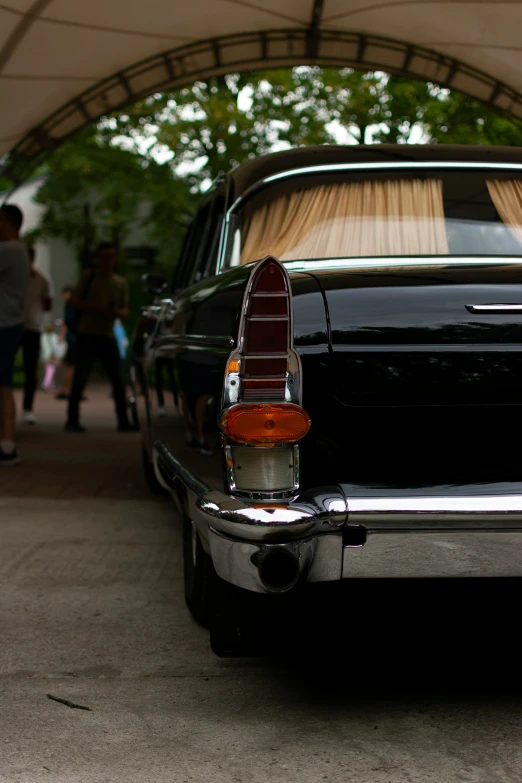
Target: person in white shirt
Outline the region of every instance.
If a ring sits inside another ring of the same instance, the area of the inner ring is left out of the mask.
[[[14,441],[15,425],[15,405],[12,387],[13,373],[15,357],[24,331],[24,305],[29,276],[29,260],[25,246],[20,240],[19,233],[23,220],[23,215],[20,209],[12,204],[5,204],[0,207],[0,466],[16,465],[19,461]]]
[[[22,343],[24,370],[24,389],[23,412],[24,421],[29,424],[36,424],[36,418],[33,412],[33,405],[37,382],[37,371],[40,352],[40,343],[46,315],[52,309],[54,292],[51,280],[35,267],[36,256],[34,247],[29,247],[28,252],[31,263],[29,281],[25,303],[24,322],[25,328]]]

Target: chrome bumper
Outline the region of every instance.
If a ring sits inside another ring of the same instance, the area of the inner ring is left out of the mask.
[[[369,533],[364,547],[344,547],[342,574],[343,578],[497,577],[509,577],[522,576],[522,531],[484,530],[469,530],[445,530],[437,532],[422,530],[411,532],[397,531]]]
[[[351,526],[361,526],[365,533],[364,546],[345,546],[343,554],[343,578],[424,577],[507,577],[522,576],[522,483],[501,483],[465,486],[432,487],[408,491],[387,489],[379,491],[355,485],[341,485],[349,507],[347,531]]]
[[[310,581],[330,581],[340,579],[342,574],[342,531],[347,517],[345,500],[338,487],[317,489],[312,495],[298,497],[285,504],[271,503],[247,504],[240,499],[227,496],[219,492],[210,492],[196,500],[195,506],[208,525],[208,538],[214,565],[219,576],[234,584],[256,592],[278,592],[277,588],[264,579],[262,564],[276,552],[283,553],[295,563],[296,578],[281,586],[281,591],[288,589],[298,578]]]
[[[155,443],[154,462],[159,479],[182,503],[208,545],[217,573],[225,580],[254,592],[275,592],[262,577],[262,565],[273,552],[283,553],[295,563],[298,578],[312,582],[337,580],[344,578],[489,576],[522,576],[522,485],[483,485],[479,487],[436,487],[410,491],[344,485],[320,488],[284,502],[250,502],[214,490],[188,471],[162,443]]]

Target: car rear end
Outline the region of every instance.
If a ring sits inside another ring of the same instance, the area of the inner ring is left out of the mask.
[[[229,501],[216,498],[199,503],[211,529],[211,550],[218,573],[228,581],[254,591],[285,592],[300,580],[327,581],[343,577],[519,575],[522,568],[522,467],[518,453],[522,356],[522,209],[520,165],[425,162],[414,165],[331,166],[260,188],[229,221],[230,231],[242,240],[232,244],[230,263],[247,263],[271,247],[285,271],[272,258],[266,261],[265,290],[257,290],[261,266],[255,266],[245,297],[238,345],[229,362],[222,414]],[[249,424],[242,430],[230,421],[237,415]],[[307,308],[302,293],[307,285],[311,294]],[[273,276],[279,283],[269,291],[266,282]]]

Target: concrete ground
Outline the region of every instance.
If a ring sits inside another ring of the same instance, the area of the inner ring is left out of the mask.
[[[62,434],[63,404],[39,395],[39,425],[20,429],[19,448],[25,464],[4,470],[0,478],[0,680],[0,781],[12,783],[149,783],[231,783],[316,783],[320,781],[443,783],[499,783],[520,781],[522,765],[522,709],[519,677],[518,600],[504,596],[511,608],[499,622],[495,606],[485,592],[468,590],[451,628],[444,622],[451,599],[437,591],[424,603],[403,588],[384,608],[378,593],[328,592],[329,611],[347,633],[341,638],[316,637],[314,649],[278,659],[218,659],[210,651],[206,632],[192,621],[183,603],[180,530],[170,503],[150,498],[140,476],[138,436],[116,434],[107,391],[90,390],[83,420],[90,430],[84,437]],[[76,709],[49,698],[47,694],[90,708]],[[477,619],[470,624],[469,612],[478,602]],[[405,602],[411,604],[407,612],[395,611]],[[513,638],[501,630],[513,626]]]

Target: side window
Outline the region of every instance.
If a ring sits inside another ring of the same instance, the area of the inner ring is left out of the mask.
[[[209,219],[211,211],[211,202],[207,202],[200,210],[196,219],[196,233],[194,251],[192,255],[192,261],[189,276],[187,281],[187,285],[198,282],[203,278],[203,271],[205,264],[205,257],[204,253],[207,240],[209,224]]]
[[[225,200],[223,194],[219,193],[201,209],[198,217],[197,240],[197,247],[195,251],[191,275],[188,284],[197,282],[214,274],[216,269],[217,256],[219,245],[221,227],[224,214]]]
[[[215,273],[222,222],[224,217],[225,199],[222,191],[218,190],[207,197],[190,226],[187,233],[181,257],[179,272],[174,283],[176,288],[184,288]]]
[[[197,263],[202,235],[208,215],[208,203],[198,211],[189,228],[186,236],[179,266],[179,274],[175,277],[174,289],[183,289],[197,280]]]
[[[213,201],[207,225],[206,240],[204,244],[204,256],[202,260],[203,277],[209,277],[216,273],[217,260],[222,224],[224,219],[225,201],[224,195],[218,193],[214,201]]]

